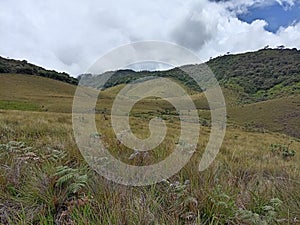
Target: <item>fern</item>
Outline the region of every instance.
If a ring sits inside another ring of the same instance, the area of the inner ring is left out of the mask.
[[[87,183],[88,177],[86,174],[82,174],[82,169],[77,169],[71,168],[67,166],[58,166],[56,172],[54,176],[58,177],[57,181],[55,186],[58,188],[66,188],[68,195],[72,194],[76,194],[80,192],[82,189],[86,187]]]
[[[258,212],[254,212],[250,210],[243,209],[239,209],[237,213],[237,215],[242,221],[252,223],[250,224],[257,225],[262,225],[275,224],[277,220],[279,210],[282,205],[283,202],[279,199],[278,198],[274,198],[270,200],[268,204],[261,206],[261,211],[259,215]]]
[[[50,155],[49,159],[55,162],[59,161],[65,158],[67,155],[65,152],[65,151],[53,149],[53,150],[51,149],[49,150],[52,150]]]
[[[75,172],[77,170],[72,168],[71,168],[67,166],[58,166],[55,174],[53,175],[56,176],[60,177],[63,176],[65,174],[70,174]]]

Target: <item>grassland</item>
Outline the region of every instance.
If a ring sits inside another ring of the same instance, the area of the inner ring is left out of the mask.
[[[197,171],[198,163],[207,141],[210,127],[202,127],[196,154],[182,171],[168,180],[148,187],[138,188],[124,186],[109,182],[92,171],[86,164],[76,146],[73,136],[70,114],[61,113],[12,111],[2,110],[0,114],[0,161],[0,223],[7,224],[194,224],[299,224],[300,186],[300,142],[282,134],[249,132],[229,126],[223,145],[217,158],[207,171],[201,173]],[[160,157],[166,157],[176,135],[170,135],[160,148],[154,151],[146,158],[136,158],[129,160],[131,152],[116,142],[109,124],[109,120],[105,120],[103,115],[97,115],[97,122],[99,130],[111,147],[112,154],[125,162],[138,165],[142,159],[144,164],[152,164]],[[143,118],[132,118],[132,126],[138,133],[147,135],[146,125],[147,121]],[[294,156],[286,156],[271,149],[271,144],[283,144],[296,151]],[[168,124],[170,134],[175,134],[178,127],[175,121]]]
[[[224,142],[216,159],[206,171],[198,173],[198,164],[207,143],[210,131],[210,113],[204,95],[187,88],[199,112],[202,125],[196,152],[189,163],[177,174],[167,180],[157,184],[145,187],[131,187],[119,185],[109,181],[94,172],[84,160],[74,140],[71,117],[72,103],[76,87],[56,80],[33,76],[6,74],[0,74],[0,224],[221,224],[300,224],[300,162],[299,121],[299,96],[295,95],[242,106],[239,102],[239,93],[234,90],[223,88],[228,109],[229,123]],[[147,165],[155,163],[167,157],[178,140],[180,127],[177,115],[173,106],[161,99],[148,98],[136,104],[130,114],[130,124],[133,131],[140,139],[149,136],[148,121],[155,116],[160,116],[165,120],[168,127],[167,136],[162,144],[145,156],[141,154],[132,156],[133,152],[118,142],[110,125],[110,110],[114,98],[124,85],[120,85],[108,89],[100,94],[96,110],[96,119],[98,132],[103,140],[109,145],[111,154],[125,163],[133,165]]]
[[[34,111],[40,111],[64,113],[72,113],[72,108],[73,98],[76,88],[76,86],[55,80],[42,77],[27,75],[5,74],[0,74],[0,109]],[[271,131],[284,133],[294,137],[300,138],[299,113],[300,102],[298,93],[287,97],[277,98],[256,103],[248,104],[240,104],[241,93],[224,87],[223,91],[226,101],[229,122],[236,125],[259,131]],[[169,117],[176,112],[172,106],[159,99],[153,104],[153,99],[148,100],[135,106],[137,114],[148,116],[147,115],[150,111],[156,115],[169,113],[164,117]],[[199,112],[203,124],[209,123],[210,115],[208,104],[204,95],[189,88],[185,88],[187,92],[193,100]],[[102,91],[96,110],[99,113],[110,113],[111,103],[116,94],[126,85],[122,84]]]
[[[0,91],[1,89],[0,96],[1,101],[0,104],[1,109],[11,109],[32,110],[39,111],[62,112],[66,112],[70,113],[72,110],[72,106],[73,98],[76,88],[76,86],[59,81],[47,78],[36,76],[30,75],[8,74],[0,74]]]
[[[284,133],[296,137],[300,137],[300,95],[292,95],[292,96],[274,99],[262,102],[252,104],[242,105],[234,107],[229,107],[229,117],[238,124],[247,127],[251,129],[263,131],[264,130],[271,130],[277,132]]]

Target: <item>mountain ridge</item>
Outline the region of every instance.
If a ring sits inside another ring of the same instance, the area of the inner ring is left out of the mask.
[[[231,54],[220,56],[210,60],[206,63],[212,71],[219,82],[221,86],[236,90],[242,96],[241,101],[244,103],[248,103],[262,101],[269,99],[300,93],[300,50],[295,49],[285,49],[280,48],[276,49],[262,49],[257,51],[238,54]],[[193,71],[198,65],[185,65],[181,67],[176,67],[172,69],[163,71],[136,71],[128,69],[123,69],[115,71],[109,71],[98,75],[92,76],[89,74],[79,76],[79,80],[83,77],[85,77],[89,86],[96,88],[109,88],[121,84],[126,84],[138,79],[150,76],[153,77],[168,77],[177,79],[185,85],[194,90],[201,91],[197,84],[188,74],[184,72],[186,67],[190,67]],[[97,86],[98,80],[103,76],[108,76],[112,75],[103,86]]]
[[[211,59],[206,63],[214,74],[221,86],[234,90],[240,94],[240,103],[250,103],[262,101],[279,97],[288,96],[294,94],[300,94],[300,51],[295,48],[291,49],[283,49],[282,47],[275,49],[266,48],[256,51],[237,54],[228,54]],[[192,70],[200,65],[186,65],[163,71],[136,71],[129,69],[122,69],[114,71],[110,71],[97,75],[83,74],[78,76],[78,78],[74,78],[66,73],[59,73],[53,70],[47,70],[43,68],[29,63],[25,60],[6,59],[0,56],[0,73],[34,75],[53,79],[65,82],[76,86],[83,77],[87,78],[88,85],[97,88],[105,89],[122,84],[126,84],[138,79],[148,77],[166,77],[173,78],[179,81],[184,85],[196,91],[202,91],[198,85],[185,71],[188,66]],[[97,86],[98,82],[97,79],[112,75],[103,86]]]
[[[77,79],[72,77],[68,74],[64,72],[58,72],[54,70],[49,70],[45,69],[42,67],[29,63],[25,60],[6,59],[0,56],[0,74],[14,74],[33,75],[40,76],[62,81],[67,83],[76,85],[78,84],[78,80]]]

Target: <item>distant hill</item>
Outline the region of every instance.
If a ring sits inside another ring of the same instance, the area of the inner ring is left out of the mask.
[[[227,55],[210,60],[208,64],[214,72],[221,84],[226,101],[229,123],[243,127],[251,131],[264,132],[268,130],[287,134],[294,137],[300,138],[299,113],[300,106],[299,79],[299,50],[280,50],[266,49],[255,52],[236,55]],[[39,67],[23,62],[24,66],[20,66],[22,61],[2,60],[5,64],[4,68],[11,68],[10,72],[17,71],[22,74],[10,73],[6,70],[0,74],[0,109],[10,110],[42,111],[71,113],[74,94],[76,90],[76,86],[62,79],[59,73],[53,72],[54,76],[44,77],[40,74],[24,75],[25,71],[19,69],[28,67],[42,71],[48,71]],[[167,71],[158,71],[152,72],[146,71],[138,72],[130,70],[122,70],[109,72],[95,77],[87,74],[90,87],[98,83],[92,79],[100,79],[104,76],[113,74],[104,87],[105,91],[101,93],[99,97],[101,104],[97,104],[96,112],[109,115],[113,100],[118,92],[128,83],[140,78],[152,76],[167,77],[180,81],[185,87],[195,104],[201,118],[201,124],[209,124],[210,114],[205,95],[194,90],[199,90],[197,84],[182,72],[181,68],[175,68]],[[134,115],[147,117],[149,114],[169,118],[175,113],[174,109],[157,98],[154,103],[150,98],[135,107]],[[196,69],[197,65],[188,65],[183,69]]]
[[[6,59],[2,57],[0,57],[0,73],[11,74],[19,74],[34,75],[53,79],[76,85],[78,84],[78,80],[77,79],[70,76],[66,73],[60,73],[53,70],[47,70],[43,68],[29,63],[25,60],[22,61],[18,60],[10,59]]]
[[[300,51],[294,48],[295,49],[263,49],[258,51],[235,55],[227,55],[215,58],[209,61],[208,64],[217,78],[223,86],[238,90],[245,93],[250,97],[258,101],[300,93]]]
[[[211,69],[222,86],[235,90],[240,93],[240,102],[247,103],[261,101],[278,97],[288,96],[292,94],[300,94],[300,51],[296,49],[263,49],[258,51],[241,54],[220,56],[207,62],[207,64]],[[200,89],[196,83],[180,68],[176,68],[166,71],[142,71],[138,72],[131,70],[122,70],[107,72],[95,78],[91,78],[88,82],[92,86],[99,88],[107,88],[122,84],[129,83],[140,78],[151,76],[156,77],[169,77],[177,79],[190,88],[199,91]],[[108,74],[114,74],[103,87],[97,86],[97,79]],[[199,65],[190,65],[190,70]]]
[[[212,59],[206,63],[211,68],[222,87],[236,91],[239,96],[237,101],[242,104],[262,101],[279,97],[289,96],[295,94],[300,94],[300,50],[295,49],[263,49],[258,51],[232,55],[229,54]],[[55,71],[42,68],[29,63],[25,60],[21,61],[11,59],[7,59],[0,57],[0,73],[11,74],[22,74],[35,75],[65,82],[71,84],[78,84],[78,80],[85,76],[89,78],[85,81],[89,86],[106,89],[121,84],[129,83],[140,78],[151,77],[168,77],[176,79],[186,86],[193,90],[201,91],[196,82],[189,77],[182,69],[195,70],[198,65],[189,65],[165,71],[140,71],[138,72],[128,69],[106,72],[97,76],[85,75],[78,76],[78,79],[71,77],[66,73],[59,73]],[[102,87],[98,86],[99,82],[96,82],[104,75],[113,75]]]

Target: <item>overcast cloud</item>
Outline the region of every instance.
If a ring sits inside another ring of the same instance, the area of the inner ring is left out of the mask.
[[[82,1],[60,0],[26,0],[22,1],[12,0],[0,0],[0,55],[6,57],[24,59],[47,68],[68,72],[74,76],[85,72],[87,68],[101,56],[113,48],[136,41],[149,40],[157,40],[168,41],[179,44],[192,50],[204,61],[227,52],[237,53],[259,49],[267,45],[274,47],[281,45],[300,48],[300,23],[295,23],[288,27],[279,29],[276,33],[270,33],[264,29],[266,22],[262,20],[253,21],[250,25],[237,19],[237,14],[246,11],[248,7],[254,4],[261,6],[271,4],[275,0],[232,0],[226,1],[190,0],[186,1],[176,0],[154,0],[150,1],[140,0],[127,0],[113,1],[89,0]],[[276,0],[285,7],[289,7],[295,4],[295,0]]]

